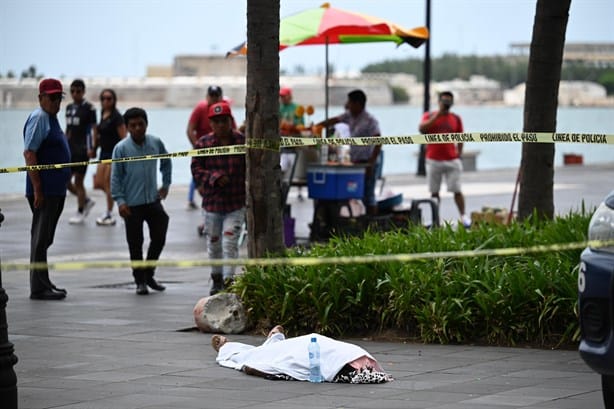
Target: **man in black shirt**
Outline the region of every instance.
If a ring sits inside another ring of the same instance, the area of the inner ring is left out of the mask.
[[[94,154],[92,147],[97,120],[95,107],[84,98],[85,90],[85,85],[82,79],[76,79],[71,83],[70,90],[73,102],[66,107],[66,135],[71,154],[72,162],[87,162]],[[77,196],[78,206],[78,212],[68,220],[70,224],[82,224],[85,218],[95,203],[87,196],[84,184],[84,179],[87,168],[87,165],[80,165],[71,167],[72,176],[68,186],[68,190]]]

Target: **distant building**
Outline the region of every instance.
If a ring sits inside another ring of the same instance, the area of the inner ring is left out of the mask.
[[[87,85],[88,97],[95,103],[101,90],[108,87],[115,89],[118,95],[118,106],[124,110],[127,106],[160,107],[192,107],[205,96],[207,87],[213,84],[221,86],[225,95],[238,106],[244,106],[246,94],[247,59],[243,57],[227,57],[220,55],[179,55],[174,58],[172,65],[157,65],[147,66],[147,77],[96,77],[84,78]],[[416,75],[399,73],[374,73],[358,75],[354,73],[338,73],[329,79],[328,96],[329,105],[338,111],[346,101],[348,92],[357,88],[363,89],[368,96],[369,106],[383,106],[393,104],[393,88],[402,88],[408,93],[410,105],[423,106],[424,85],[416,80]],[[481,76],[472,76],[467,80],[456,79],[444,82],[431,82],[431,106],[436,106],[438,91],[449,90],[454,93],[456,102],[460,104],[499,104],[520,105],[524,103],[524,86],[503,92],[500,82]],[[29,78],[0,78],[0,109],[13,108],[31,108],[38,105],[36,89],[39,81]],[[598,84],[586,82],[561,82],[559,101],[560,105],[614,106],[614,98],[608,98],[603,87]],[[295,103],[323,107],[325,99],[325,81],[322,75],[309,76],[303,75],[281,76],[279,85],[293,88]],[[614,59],[614,44],[593,44],[594,48],[587,48],[586,44],[579,48],[595,57],[591,60],[601,64]],[[511,45],[519,52],[528,52],[530,45],[526,44]],[[565,48],[568,54],[581,52],[571,44]],[[67,90],[73,78],[61,78]]]
[[[237,58],[227,58],[221,55],[179,55],[174,58],[173,69],[173,76],[232,76],[245,77],[247,74],[247,59],[239,57]]]
[[[171,66],[165,65],[155,65],[151,66],[147,66],[146,72],[146,76],[148,77],[169,78],[173,76],[173,71]]]
[[[455,79],[451,81],[437,82],[433,84],[432,91],[433,95],[432,100],[437,102],[437,93],[447,90],[453,92],[455,101],[460,104],[469,104],[500,103],[503,99],[503,94],[501,85],[498,81],[479,75],[471,75],[468,81],[459,79]]]
[[[612,99],[607,97],[607,93],[605,87],[597,83],[586,81],[561,81],[559,87],[558,105],[563,106],[607,106],[612,104]],[[522,83],[512,89],[504,91],[504,101],[506,105],[519,106],[524,105],[525,99],[525,92],[526,84]]]
[[[614,43],[566,43],[564,47],[563,57],[563,61],[574,61],[590,63],[599,66],[614,66]],[[520,55],[529,55],[531,43],[514,43],[510,45],[511,54]]]
[[[231,58],[227,58],[222,55],[181,55],[175,56],[172,66],[156,65],[147,67],[147,77],[207,77],[228,76],[245,77],[247,73],[247,59],[243,57]]]

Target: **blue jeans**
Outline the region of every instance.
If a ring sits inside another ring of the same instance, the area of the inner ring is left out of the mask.
[[[194,195],[196,186],[193,178],[192,177],[189,185],[188,198],[188,202],[193,202],[194,200]]]
[[[204,212],[204,233],[207,245],[209,259],[237,259],[239,251],[238,241],[245,217],[246,209],[244,207],[233,212],[225,213]],[[212,266],[211,275],[223,274],[223,278],[226,279],[234,277],[235,266]]]

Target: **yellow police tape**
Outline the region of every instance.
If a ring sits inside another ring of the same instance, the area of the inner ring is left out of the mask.
[[[213,266],[274,266],[278,265],[289,266],[297,266],[365,264],[388,262],[408,262],[422,260],[449,258],[461,258],[495,256],[511,256],[532,254],[546,252],[575,250],[588,247],[595,248],[614,246],[614,240],[593,240],[571,243],[492,249],[398,254],[327,257],[295,257],[249,258],[228,259],[168,261],[164,260],[152,261],[94,261],[82,262],[78,261],[51,263],[2,263],[2,270],[9,271],[28,270],[32,269],[75,270],[106,268],[121,268],[172,267],[183,268]]]
[[[483,143],[515,142],[526,143],[565,143],[614,145],[614,134],[575,133],[537,132],[470,132],[462,133],[423,134],[401,136],[386,136],[343,138],[316,138],[282,137],[279,143],[266,139],[249,139],[245,145],[233,145],[199,149],[162,154],[137,156],[131,157],[58,164],[47,164],[0,168],[0,173],[11,173],[32,170],[41,170],[58,169],[75,166],[84,166],[90,164],[166,159],[183,157],[222,155],[245,154],[248,148],[272,150],[277,151],[281,148],[288,147],[317,146],[325,144],[336,145],[355,145],[359,146],[372,145],[399,145],[412,144],[417,145],[447,143],[464,143],[468,142]]]
[[[231,145],[225,146],[197,149],[170,153],[129,157],[113,159],[94,160],[59,164],[44,164],[14,167],[0,168],[0,173],[11,173],[32,170],[41,171],[39,170],[59,169],[69,167],[90,165],[103,163],[124,162],[177,158],[180,157],[224,155],[245,154],[246,150],[246,145]]]
[[[358,145],[391,144],[395,145],[404,144],[415,144],[420,145],[425,144],[458,143],[474,142],[478,143],[507,142],[536,143],[570,143],[593,144],[614,144],[614,135],[602,134],[574,133],[536,132],[470,132],[464,133],[422,134],[402,136],[387,136],[340,138],[282,138],[282,147],[319,145],[323,143],[335,145]]]

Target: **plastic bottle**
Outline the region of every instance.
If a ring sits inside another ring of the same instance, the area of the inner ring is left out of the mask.
[[[338,160],[340,163],[347,164],[351,162],[350,155],[350,146],[348,145],[339,145],[337,149],[337,154]]]
[[[312,337],[308,347],[309,357],[309,381],[317,383],[323,382],[320,366],[320,348],[318,343],[316,337]]]
[[[323,143],[320,147],[320,164],[327,164],[328,162],[329,148],[328,144]]]

